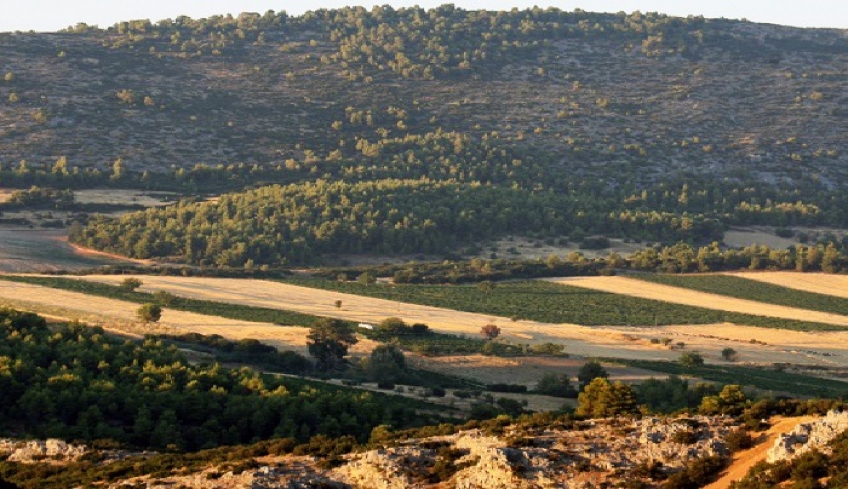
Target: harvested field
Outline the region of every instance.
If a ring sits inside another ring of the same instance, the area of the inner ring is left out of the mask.
[[[553,282],[607,292],[678,304],[705,308],[722,311],[802,321],[817,322],[842,326],[848,326],[848,316],[827,313],[770,304],[695,291],[688,289],[647,282],[620,276],[610,277],[575,277],[548,279]]]
[[[774,272],[729,272],[725,274],[758,281],[793,289],[844,298],[848,298],[848,276],[822,273],[808,273],[781,271]]]
[[[305,353],[305,339],[308,329],[303,327],[281,327],[275,324],[240,321],[187,312],[164,309],[160,323],[146,325],[137,321],[135,312],[138,308],[138,304],[27,284],[0,281],[0,304],[38,312],[52,317],[70,320],[78,320],[95,325],[101,325],[106,329],[139,336],[149,333],[180,334],[194,331],[206,335],[217,334],[232,340],[255,338],[281,349],[295,350]],[[369,350],[368,345],[361,346]]]

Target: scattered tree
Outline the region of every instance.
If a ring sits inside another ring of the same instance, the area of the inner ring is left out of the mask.
[[[376,283],[376,277],[372,273],[368,272],[364,272],[357,277],[357,282],[366,286]]]
[[[495,287],[495,284],[491,281],[489,280],[485,280],[480,282],[477,284],[478,291],[479,290],[487,294],[492,291]]]
[[[636,396],[631,387],[618,381],[611,384],[606,378],[598,378],[593,379],[578,396],[578,406],[575,413],[580,416],[593,417],[608,417],[634,413],[637,408]]]
[[[120,287],[122,290],[130,292],[134,291],[143,285],[143,282],[139,279],[134,277],[130,277],[125,279],[121,282]]]
[[[349,347],[357,343],[356,336],[349,324],[339,319],[323,318],[313,324],[307,337],[308,353],[316,359],[318,368],[322,370],[329,370],[344,367],[344,358],[347,354]]]
[[[336,300],[335,302],[335,306],[337,309],[341,309],[342,305],[342,300]]]
[[[585,387],[595,379],[598,378],[608,378],[608,372],[603,368],[599,362],[593,360],[586,363],[579,370],[577,377],[581,387]]]
[[[481,335],[486,339],[491,341],[498,337],[501,333],[501,329],[497,325],[493,324],[487,324],[482,327],[480,331]]]
[[[577,390],[571,384],[567,375],[550,372],[543,375],[537,383],[535,391],[541,394],[558,397],[572,398],[577,396]]]
[[[702,356],[697,352],[686,352],[681,355],[678,361],[681,365],[687,368],[693,368],[704,365],[704,360]]]
[[[162,307],[158,304],[152,303],[145,303],[137,310],[137,314],[138,318],[146,323],[154,322],[158,322],[161,318],[162,311]]]
[[[735,361],[738,357],[738,353],[735,349],[728,347],[722,350],[721,354],[724,359],[728,361]]]
[[[368,360],[367,369],[369,376],[378,383],[391,384],[398,382],[405,373],[407,366],[405,357],[402,351],[396,345],[380,345],[373,350]]]

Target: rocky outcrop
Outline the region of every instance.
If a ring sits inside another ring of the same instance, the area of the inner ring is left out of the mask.
[[[815,421],[799,424],[791,432],[780,435],[775,441],[767,456],[767,461],[771,463],[781,460],[790,460],[806,452],[816,449],[824,452],[828,451],[827,444],[837,436],[848,429],[848,412],[832,410],[826,416]]]
[[[61,440],[55,439],[25,441],[10,439],[0,439],[0,456],[6,456],[8,461],[24,463],[30,463],[41,462],[47,460],[59,462],[67,462],[76,461],[86,453],[87,449],[85,446],[69,444]]]

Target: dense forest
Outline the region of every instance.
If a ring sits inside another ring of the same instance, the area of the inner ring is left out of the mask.
[[[313,383],[258,374],[251,369],[226,369],[217,364],[191,365],[177,348],[152,338],[140,342],[110,338],[100,328],[71,324],[48,327],[44,319],[33,314],[2,309],[0,319],[0,426],[3,432],[20,436],[88,440],[108,440],[139,447],[176,450],[190,450],[245,443],[273,438],[291,438],[304,443],[317,434],[332,437],[352,436],[360,441],[366,440],[372,428],[384,424],[398,427],[423,425],[430,421],[416,403],[397,398],[349,390]]]
[[[72,234],[78,243],[137,257],[166,257],[194,264],[234,267],[318,263],[326,253],[447,253],[510,233],[579,241],[594,234],[664,243],[708,244],[732,225],[847,226],[843,141],[836,128],[844,126],[844,76],[848,68],[848,42],[834,30],[792,28],[696,17],[677,18],[654,13],[606,14],[538,8],[503,12],[465,10],[447,5],[432,9],[378,7],[312,11],[297,17],[278,13],[129,21],[104,29],[80,24],[56,34],[0,33],[0,46],[8,60],[1,81],[0,184],[11,187],[48,189],[28,196],[55,196],[56,204],[70,209],[67,190],[104,186],[175,190],[186,195],[228,193],[216,202],[189,203],[118,219],[78,217],[83,226]]]

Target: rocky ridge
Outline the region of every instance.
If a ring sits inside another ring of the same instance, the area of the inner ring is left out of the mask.
[[[791,432],[783,434],[776,439],[773,446],[768,452],[767,461],[771,463],[783,460],[791,460],[811,450],[828,451],[827,444],[848,428],[848,412],[832,410],[824,417],[814,421],[798,424]]]

